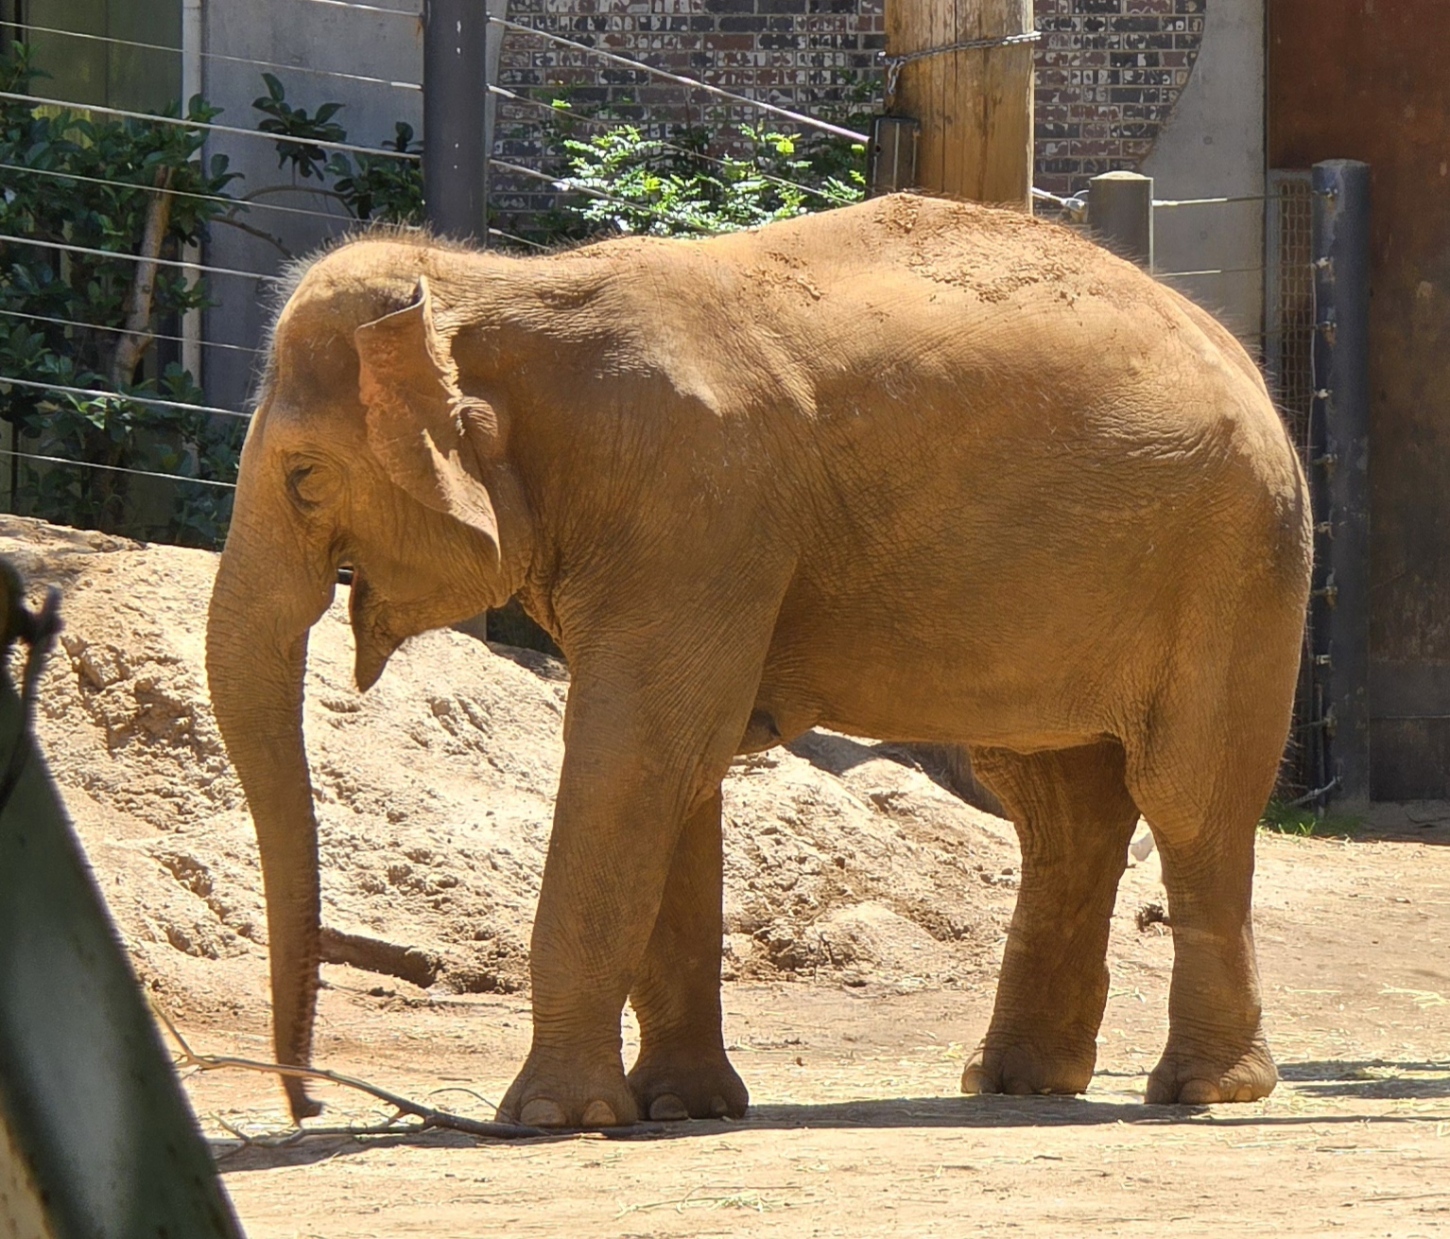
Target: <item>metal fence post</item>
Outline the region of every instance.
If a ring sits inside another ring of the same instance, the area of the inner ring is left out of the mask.
[[[1089,184],[1087,221],[1091,230],[1106,242],[1113,251],[1142,265],[1151,272],[1154,264],[1153,178],[1129,171],[1116,171],[1093,177]]]
[[[916,165],[920,123],[911,118],[882,115],[873,118],[868,149],[867,194],[874,196],[911,189],[916,186]]]
[[[424,198],[428,220],[440,234],[485,241],[487,234],[485,193],[487,158],[485,143],[487,86],[486,77],[486,9],[476,0],[424,0]]]
[[[1369,413],[1368,334],[1369,312],[1369,165],[1358,161],[1338,160],[1315,164],[1312,170],[1312,244],[1315,317],[1313,347],[1314,398],[1311,412],[1309,465],[1316,534],[1316,564],[1311,605],[1312,655],[1317,684],[1323,694],[1329,755],[1327,771],[1338,798],[1361,801],[1371,796],[1368,708],[1369,530]]]

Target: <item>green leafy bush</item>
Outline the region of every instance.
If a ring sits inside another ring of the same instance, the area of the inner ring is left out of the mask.
[[[303,182],[313,177],[324,185],[331,180],[330,193],[358,220],[419,225],[423,218],[423,186],[421,161],[338,151],[328,152],[327,147],[347,143],[348,135],[342,125],[333,119],[345,106],[334,101],[322,104],[313,116],[287,103],[284,84],[272,74],[262,74],[269,93],[256,99],[252,105],[267,117],[257,125],[260,130],[278,136],[279,167],[290,165]],[[396,121],[393,139],[384,141],[381,149],[416,155],[422,153],[410,125]]]
[[[817,162],[802,152],[798,135],[746,126],[740,129],[750,148],[746,154],[706,155],[700,135],[689,129],[677,130],[668,141],[646,137],[634,125],[624,124],[582,140],[567,135],[560,140],[571,170],[557,184],[580,195],[580,202],[571,208],[584,222],[623,233],[674,235],[736,231],[858,201],[864,194],[864,173],[843,160],[839,170],[820,174]],[[864,148],[852,148],[851,154],[864,162]],[[556,110],[568,110],[567,101],[555,100]]]
[[[186,125],[141,119],[106,120],[79,108],[41,108],[23,99],[38,76],[22,43],[0,57],[0,162],[10,167],[0,191],[0,234],[26,240],[0,241],[0,416],[14,425],[19,456],[0,457],[12,480],[16,510],[55,521],[198,545],[219,545],[231,510],[229,490],[186,483],[185,479],[233,482],[245,423],[204,412],[204,395],[166,342],[179,334],[181,314],[209,305],[205,282],[172,265],[217,222],[267,237],[237,218],[247,207],[228,190],[236,178],[221,155],[205,163],[200,156],[206,125],[219,113],[198,97],[166,114]],[[663,142],[625,122],[583,141],[574,136],[570,106],[560,99],[549,135],[568,195],[541,240],[575,239],[605,230],[660,235],[732,231],[852,202],[863,195],[864,150],[848,142],[744,128],[745,149],[712,157],[706,128],[679,127]],[[410,224],[424,218],[421,161],[343,151],[342,103],[325,102],[312,113],[292,105],[279,78],[265,73],[259,129],[275,137],[280,167],[291,167],[300,187],[331,194],[356,220]],[[399,121],[383,150],[413,156],[422,154],[410,126]],[[137,472],[178,476],[177,484],[140,479]],[[78,463],[53,465],[36,456]]]
[[[605,231],[668,235],[734,231],[856,201],[864,195],[864,146],[815,134],[805,137],[745,125],[740,130],[748,150],[709,155],[710,132],[702,126],[677,126],[666,140],[647,137],[626,121],[585,139],[575,136],[578,122],[568,99],[553,99],[554,119],[544,130],[549,156],[568,167],[556,183],[568,193],[558,212],[529,229],[536,241],[576,240]],[[265,115],[258,128],[276,136],[280,167],[290,165],[303,188],[314,179],[358,220],[411,224],[424,219],[421,162],[328,150],[349,140],[347,131],[337,119],[344,105],[326,101],[313,114],[288,102],[284,84],[272,74],[263,75],[268,92],[252,105]],[[399,121],[385,150],[419,154],[411,127]]]
[[[217,487],[160,484],[175,494],[151,501],[152,518],[137,527],[138,481],[131,469],[231,481],[234,477],[241,425],[219,424],[207,414],[144,403],[133,396],[191,404],[202,400],[194,378],[177,363],[157,360],[154,338],[185,311],[207,304],[206,286],[175,267],[155,266],[153,284],[138,280],[143,264],[134,261],[150,230],[155,257],[176,260],[226,208],[225,189],[234,178],[221,155],[202,166],[202,129],[142,120],[99,120],[81,110],[42,107],[0,97],[0,162],[10,166],[0,198],[0,234],[69,248],[0,241],[0,414],[14,426],[19,451],[110,467],[68,467],[14,457],[0,460],[13,479],[16,510],[60,522],[208,546],[220,536],[229,507],[230,493]],[[0,92],[24,95],[37,75],[24,45],[17,44],[0,61]],[[194,98],[184,119],[201,126],[217,113]],[[107,394],[91,396],[29,387],[10,378]]]

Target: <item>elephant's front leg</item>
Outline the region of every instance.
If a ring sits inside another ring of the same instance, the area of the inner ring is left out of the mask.
[[[702,654],[699,645],[653,643],[632,660],[577,666],[565,723],[565,757],[531,946],[534,1037],[529,1057],[500,1107],[502,1113],[533,1126],[605,1126],[635,1122],[639,1112],[621,1063],[621,1014],[627,997],[652,970],[646,961],[687,814],[693,805],[713,798],[749,717],[768,631],[762,623],[757,642],[743,649],[738,627]],[[712,951],[719,967],[719,843],[693,835],[686,848],[712,847]],[[662,1026],[649,1000],[644,1002],[650,1044]],[[666,929],[660,949],[678,952],[677,935]],[[676,923],[684,911],[671,905],[666,924]],[[687,856],[684,867],[697,872],[701,864]]]
[[[641,1052],[627,1079],[641,1112],[654,1120],[742,1116],[748,1104],[748,1091],[728,1060],[723,1041],[720,981],[720,965],[723,924],[722,881],[721,796],[718,787],[685,821],[666,884],[663,900],[630,998],[640,1019]]]

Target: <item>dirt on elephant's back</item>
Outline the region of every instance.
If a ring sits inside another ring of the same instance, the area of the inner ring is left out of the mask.
[[[393,659],[379,685],[364,696],[353,688],[345,587],[311,636],[305,728],[319,813],[327,958],[375,973],[377,988],[403,995],[526,991],[528,937],[549,832],[568,672],[553,660],[446,630],[415,639]],[[212,715],[205,684],[203,631],[216,556],[0,517],[0,550],[18,565],[35,592],[52,583],[62,588],[65,632],[43,680],[39,724],[43,745],[139,972],[183,1015],[265,1015],[265,927],[259,866],[247,811]],[[796,745],[738,763],[726,781],[727,979],[833,978],[857,990],[979,982],[993,970],[1015,883],[1016,847],[1008,824],[972,809],[928,778],[905,753],[815,732]]]

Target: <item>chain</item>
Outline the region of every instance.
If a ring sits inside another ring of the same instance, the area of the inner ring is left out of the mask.
[[[893,103],[901,68],[911,62],[953,52],[995,48],[1037,42],[1041,37],[1040,30],[1023,33],[964,41],[899,55],[889,55],[884,51],[878,52],[878,60],[886,67],[885,100],[887,108]]]

